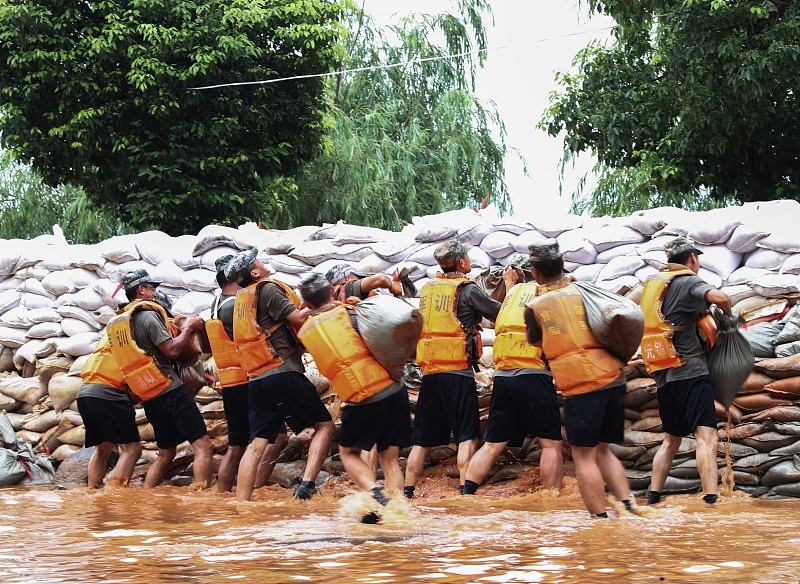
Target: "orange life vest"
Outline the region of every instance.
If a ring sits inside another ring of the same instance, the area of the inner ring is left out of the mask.
[[[420,293],[419,309],[423,316],[423,329],[417,345],[417,360],[424,374],[432,374],[466,369],[471,365],[467,352],[467,332],[457,317],[456,312],[460,287],[469,281],[465,277],[445,278],[440,275],[424,285]],[[480,335],[476,333],[479,355],[481,350]]]
[[[104,330],[96,346],[81,370],[81,377],[84,384],[98,384],[113,388],[123,392],[127,390],[123,372],[119,367],[112,354],[106,330]]]
[[[235,301],[235,297],[229,297],[224,300],[215,302],[215,306],[212,312],[211,319],[205,322],[205,328],[218,373],[220,386],[226,388],[246,384],[248,380],[247,373],[241,365],[235,343],[229,337],[222,322],[218,317],[218,312],[223,304]]]
[[[164,308],[157,302],[143,300],[137,300],[128,304],[121,313],[112,318],[107,325],[106,331],[110,347],[111,354],[124,376],[125,381],[131,392],[144,402],[157,396],[172,383],[172,378],[161,371],[154,357],[147,354],[139,348],[133,340],[132,317],[134,312],[140,310],[152,310],[158,313],[162,318],[168,331],[170,330],[170,323],[168,315]]]
[[[543,370],[545,369],[541,348],[528,342],[526,336],[526,327],[524,321],[524,308],[536,295],[537,283],[522,283],[514,286],[506,296],[495,322],[495,338],[493,346],[493,357],[496,370],[506,370],[528,368]]]
[[[267,330],[263,330],[257,323],[257,313],[258,291],[262,286],[271,283],[278,286],[295,306],[300,306],[300,299],[291,287],[281,281],[265,278],[237,291],[235,302],[233,323],[234,341],[241,366],[246,371],[249,378],[255,377],[282,364],[284,360],[276,354],[269,340],[269,336],[279,327],[283,325],[283,321],[275,324]],[[292,334],[296,334],[295,329],[286,323]]]
[[[686,326],[678,327],[667,321],[662,311],[663,300],[668,286],[674,278],[689,275],[696,275],[692,270],[676,264],[670,264],[663,270],[647,279],[644,284],[640,305],[644,316],[644,329],[641,345],[641,354],[648,373],[681,366],[685,363],[686,357],[678,354],[672,339],[675,331],[691,330],[693,326]]]
[[[332,388],[343,401],[357,403],[369,398],[394,383],[388,373],[372,355],[364,342],[353,326],[349,313],[352,308],[344,305],[338,305],[332,309],[315,316],[309,317],[300,329],[298,335],[307,351],[312,355],[320,373],[330,380]]]
[[[536,320],[542,331],[542,350],[547,359],[555,384],[564,396],[573,396],[599,390],[620,377],[623,367],[621,361],[607,351],[590,330],[580,293],[570,280],[563,279],[551,284],[539,286],[535,297],[528,306],[534,311]]]

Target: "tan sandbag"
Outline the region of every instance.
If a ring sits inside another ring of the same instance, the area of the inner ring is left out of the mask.
[[[58,424],[57,413],[53,410],[47,410],[45,413],[30,415],[26,416],[27,419],[23,425],[23,429],[41,433],[45,432]]]
[[[760,393],[741,396],[737,396],[734,400],[733,404],[738,408],[744,412],[755,412],[768,409],[773,407],[787,405],[793,405],[792,401],[776,397],[766,392]]]
[[[13,359],[14,355],[14,350],[8,347],[3,346],[0,352],[0,372],[10,372],[15,370]]]
[[[662,432],[662,425],[661,418],[657,416],[647,416],[635,422],[630,426],[629,430],[633,431]]]
[[[219,419],[225,417],[224,412],[224,407],[223,402],[221,399],[210,403],[199,406],[200,411],[203,417],[207,419]]]
[[[74,361],[74,358],[61,355],[52,355],[42,358],[36,359],[36,374],[44,383],[48,383],[55,373],[65,373],[69,372]]]
[[[62,444],[56,448],[50,456],[53,459],[60,462],[64,460],[79,450],[81,447],[70,444]]]
[[[0,410],[3,410],[7,412],[15,412],[25,402],[23,402],[12,397],[6,395],[0,392]]]
[[[84,424],[82,418],[79,412],[70,408],[67,408],[58,413],[59,420],[66,419],[74,425],[77,426]]]
[[[21,430],[27,416],[26,414],[20,414],[6,411],[5,414],[11,423],[12,427],[15,431]]]
[[[720,428],[717,432],[720,441],[728,439],[735,441],[740,441],[745,438],[759,434],[771,429],[772,421],[757,421],[744,423],[728,428]]]
[[[207,404],[217,400],[221,399],[222,394],[218,391],[209,386],[203,386],[198,392],[195,396],[195,401],[199,404]]]
[[[306,372],[306,376],[316,388],[318,395],[322,395],[330,389],[330,381],[325,377],[315,368],[307,368]]]
[[[768,375],[774,379],[786,378],[796,376],[800,376],[800,354],[785,357],[767,358],[756,358],[754,367],[755,371],[759,371]]]
[[[738,391],[737,395],[745,395],[764,391],[764,386],[774,381],[774,378],[763,372],[754,370],[747,377]]]
[[[84,445],[85,441],[85,426],[78,426],[66,431],[58,437],[59,441],[63,444],[71,444],[79,447]]]
[[[17,432],[17,437],[22,440],[32,445],[36,445],[39,441],[42,435],[41,433],[31,431],[23,429]]]
[[[154,441],[155,439],[154,429],[150,423],[148,423],[137,426],[140,438],[140,440],[150,441]]]
[[[775,456],[771,453],[759,453],[735,460],[732,464],[734,471],[738,470],[761,475],[770,468],[783,461],[792,459],[793,455],[789,454],[780,456]]]
[[[41,398],[47,395],[47,386],[37,377],[32,377],[24,378],[15,374],[11,374],[0,379],[0,392],[17,400],[33,405],[37,403]]]
[[[146,413],[142,407],[136,407],[135,410],[135,423],[138,425],[145,423],[147,423]]]
[[[754,421],[763,419],[767,419],[780,422],[800,421],[800,407],[795,405],[783,405],[781,406],[777,406],[742,417],[742,420],[750,420]]]
[[[655,379],[648,377],[641,377],[626,382],[625,408],[640,409],[643,404],[648,402],[656,395],[657,389]]]
[[[637,445],[623,444],[609,443],[609,449],[619,460],[634,460],[636,459],[646,452],[647,449],[643,446]]]
[[[791,399],[795,400],[800,399],[800,376],[795,376],[776,380],[775,380],[764,386],[764,390],[780,398]]]
[[[726,409],[719,401],[714,401],[716,418],[717,422],[727,422],[728,417],[730,416],[731,424],[735,425],[740,423],[742,416],[741,410],[732,404]]]
[[[67,375],[64,371],[53,376],[48,383],[48,394],[53,402],[53,406],[56,412],[60,412],[67,408],[75,400],[83,382],[81,378]]]
[[[206,420],[206,425],[209,437],[213,439],[225,436],[227,436],[228,432],[228,427],[226,419],[212,419],[210,420]]]
[[[762,484],[769,486],[773,486],[781,484],[794,483],[800,482],[800,470],[794,464],[792,460],[785,460],[773,466],[767,470],[762,478]]]
[[[632,431],[626,431],[624,437],[624,443],[642,446],[649,447],[659,444],[664,441],[664,433],[656,432]]]
[[[65,432],[75,427],[75,425],[69,420],[65,418],[61,418],[56,426],[43,433],[39,441],[36,445],[36,450],[40,452],[52,452],[61,444],[59,437]]]
[[[743,439],[742,438],[741,443],[747,446],[751,446],[761,452],[769,452],[792,444],[800,439],[800,436],[785,435],[770,431]]]

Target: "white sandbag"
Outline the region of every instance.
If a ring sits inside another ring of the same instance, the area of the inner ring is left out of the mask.
[[[60,316],[65,319],[75,319],[80,320],[89,325],[95,330],[102,328],[93,313],[79,307],[70,305],[65,305],[58,308],[57,311]]]
[[[201,291],[193,290],[175,301],[172,307],[173,314],[178,315],[188,315],[186,316],[196,315],[205,310],[211,307],[215,294],[208,291]]]
[[[316,241],[305,241],[297,243],[292,250],[288,253],[289,257],[293,258],[302,262],[308,265],[315,265],[326,259],[332,257],[337,250],[330,240],[320,240]]]
[[[15,277],[20,278],[24,281],[31,278],[40,281],[50,273],[50,270],[42,268],[38,266],[32,266],[26,267],[15,272]]]
[[[576,266],[575,269],[570,270],[570,272],[578,281],[594,282],[602,269],[604,268],[604,264],[597,264],[591,263],[589,264]]]
[[[17,370],[22,370],[26,361],[31,364],[35,363],[38,357],[45,356],[56,351],[57,347],[55,341],[51,339],[31,339],[16,350],[13,359],[14,365]]]
[[[74,305],[89,311],[97,310],[102,306],[106,304],[105,298],[92,287],[82,289],[74,293],[59,297],[59,305],[61,306],[69,304]]]
[[[279,280],[287,284],[293,288],[297,288],[302,278],[303,274],[287,273],[276,272],[269,277]]]
[[[638,250],[639,244],[623,244],[618,246],[607,249],[597,254],[594,261],[598,263],[608,263],[613,259],[622,256],[639,256]]]
[[[0,240],[0,276],[11,276],[16,270],[16,266],[19,259],[19,250],[15,240]]]
[[[800,275],[800,253],[796,253],[791,255],[786,259],[778,270],[780,274],[791,274]]]
[[[218,285],[215,272],[207,269],[199,268],[184,271],[183,278],[183,282],[185,287],[191,290],[200,291],[209,291],[217,289]]]
[[[733,271],[740,267],[742,258],[742,254],[730,251],[725,245],[702,245],[698,244],[697,247],[702,253],[700,257],[701,266],[719,275],[725,281]]]
[[[373,253],[372,250],[371,244],[367,243],[349,243],[347,244],[335,245],[335,250],[330,257],[340,260],[353,262],[357,262]]]
[[[56,412],[61,412],[69,407],[69,406],[77,397],[78,392],[83,384],[81,377],[77,376],[60,373],[52,376],[47,386],[49,395],[53,403],[53,406]]]
[[[509,217],[502,217],[492,220],[491,223],[495,230],[505,231],[517,235],[519,235],[535,228],[527,218],[516,216],[511,216]]]
[[[701,267],[698,271],[697,275],[704,280],[716,288],[718,288],[722,286],[723,281],[722,277],[715,273],[703,267]]]
[[[59,322],[62,317],[54,307],[44,307],[27,310],[26,317],[32,324],[35,324],[45,322]]]
[[[99,329],[82,320],[70,318],[65,318],[61,320],[60,325],[62,331],[65,336],[71,336],[82,333],[89,332],[93,332]]]
[[[726,280],[726,285],[734,286],[737,285],[745,285],[749,282],[763,276],[773,273],[771,270],[764,268],[754,268],[746,266],[742,266],[731,273]]]
[[[28,309],[23,306],[18,306],[5,312],[0,315],[0,326],[6,326],[16,328],[28,329],[33,324],[27,317]]]
[[[156,266],[165,259],[171,259],[174,248],[173,238],[164,232],[156,230],[152,230],[137,234],[135,241],[141,259],[152,266]]]
[[[595,283],[599,287],[605,290],[619,295],[623,295],[641,283],[634,275],[624,275],[617,278],[609,280],[602,280],[598,278]]]
[[[20,287],[18,291],[37,294],[45,297],[51,300],[55,300],[56,296],[44,288],[41,282],[35,278],[27,278]]]
[[[0,393],[30,405],[34,405],[43,397],[47,394],[47,386],[37,377],[31,377],[25,378],[21,377],[15,373],[0,377]]]
[[[75,267],[64,272],[66,276],[70,279],[74,286],[79,289],[89,286],[96,282],[100,277],[97,273],[96,269],[88,269],[84,267]],[[104,263],[101,265],[105,265],[105,261]],[[42,279],[44,285],[44,278],[43,280]]]
[[[582,225],[583,219],[577,215],[558,213],[548,208],[539,208],[534,217],[530,218],[529,223],[540,233],[547,238],[556,238],[562,233],[566,231],[578,228]]]
[[[113,316],[115,316],[116,312],[114,309],[109,306],[104,306],[99,309],[91,313],[96,317],[98,323],[102,326],[106,326]]]
[[[57,271],[49,274],[43,278],[41,284],[44,289],[55,297],[75,291],[76,287],[65,271]]]
[[[586,230],[590,230],[597,229],[620,222],[624,225],[629,226],[627,219],[627,217],[623,218],[614,218],[608,215],[604,215],[597,217],[582,217],[582,221],[579,228]]]
[[[0,315],[4,314],[7,311],[15,308],[20,305],[21,298],[21,294],[19,291],[10,289],[0,292]]]
[[[721,291],[727,294],[730,299],[732,305],[743,299],[758,295],[748,284],[737,284],[735,285],[727,285],[720,288]]]
[[[174,287],[184,287],[184,269],[178,266],[173,259],[166,259],[150,270],[148,270],[152,277],[159,279],[164,284]],[[196,265],[187,269],[197,268]]]
[[[84,366],[88,361],[91,357],[91,353],[77,357],[73,360],[71,365],[66,375],[80,377],[81,372]]]
[[[100,332],[87,332],[75,335],[71,337],[63,337],[58,339],[58,348],[59,352],[73,357],[77,357],[91,353],[100,338]]]
[[[511,237],[511,243],[514,249],[514,252],[525,254],[529,254],[529,245],[536,243],[540,243],[546,240],[547,238],[535,229],[530,229],[514,237]],[[481,242],[482,249],[486,249],[483,246],[483,242]]]
[[[13,291],[18,291],[19,287],[24,281],[24,279],[14,276],[4,277],[0,276],[0,292]]]
[[[359,332],[367,347],[375,358],[387,371],[395,381],[401,381],[405,364],[413,356],[422,328],[423,321],[421,312],[413,308],[402,300],[389,295],[378,295],[362,301],[355,307],[356,320]]]
[[[682,223],[690,213],[686,210],[669,206],[633,212],[629,217],[627,224],[629,227],[646,236],[652,236],[656,233],[667,228],[672,223]]]
[[[120,304],[127,303],[127,298],[124,290],[118,283],[106,278],[103,278],[96,281],[91,288],[101,297],[103,304],[99,307],[93,310],[88,310],[91,312],[102,310],[110,307],[116,309]],[[66,304],[62,303],[62,306],[75,305],[73,304]]]
[[[665,263],[666,261],[666,256],[664,250],[665,245],[675,238],[671,235],[662,235],[650,239],[638,244],[637,245],[637,252],[642,256],[645,252],[656,251],[662,253],[661,261]]]
[[[216,233],[204,235],[198,235],[194,240],[194,245],[190,255],[196,257],[200,257],[208,251],[218,247],[227,247],[236,249],[238,254],[239,249],[235,242],[236,230],[234,227],[212,225]]]
[[[800,293],[800,276],[789,274],[772,274],[759,277],[749,282],[749,286],[758,294],[765,297],[783,297]]]
[[[507,231],[497,230],[485,236],[481,243],[481,249],[494,258],[498,258],[506,256],[511,253],[518,251],[515,247],[514,242],[519,234],[512,233]]]
[[[778,358],[787,357],[795,355],[800,354],[800,340],[796,341],[778,345],[774,347],[774,355]]]
[[[772,228],[769,234],[757,242],[756,247],[773,250],[783,253],[795,253],[800,252],[800,237],[798,237],[797,224],[789,221],[784,217],[772,224]]]
[[[325,275],[329,270],[335,266],[343,264],[343,263],[348,265],[353,269],[355,274],[357,272],[356,268],[357,264],[356,262],[346,261],[341,260],[332,258],[324,261],[311,268],[311,271]],[[391,268],[392,264],[389,264],[389,268]],[[358,272],[357,275],[361,275]]]
[[[735,315],[740,315],[746,322],[758,318],[780,314],[785,310],[788,304],[788,300],[777,298],[766,298],[759,295],[743,299],[732,306],[732,313]]]
[[[492,257],[481,248],[473,246],[468,252],[469,257],[473,268],[487,268],[493,265],[495,262],[494,258]]]
[[[730,238],[733,232],[742,222],[744,215],[741,207],[726,207],[691,213],[689,226],[688,235],[698,244],[710,245],[723,244]]]
[[[354,244],[373,243],[385,240],[392,232],[382,229],[364,226],[344,224],[341,224],[340,227],[333,237],[333,244],[339,246],[349,244]]]
[[[756,221],[745,219],[743,223],[735,228],[730,237],[725,244],[730,250],[739,253],[748,253],[757,249],[759,241],[771,233],[771,226]]]
[[[491,223],[485,222],[473,224],[465,224],[460,227],[456,237],[459,241],[466,242],[479,246],[487,235],[495,230]]]
[[[635,244],[645,241],[646,237],[637,231],[629,227],[622,225],[609,225],[587,233],[587,240],[594,246],[598,253],[617,246],[627,244]]]
[[[431,278],[435,278],[437,274],[441,271],[441,269],[438,265],[432,266],[428,266],[423,273],[423,277]]]
[[[597,281],[605,281],[614,280],[622,276],[633,275],[635,271],[645,265],[644,260],[638,256],[619,256],[614,258],[607,264],[603,268],[597,276]]]
[[[422,245],[412,239],[411,240],[395,236],[385,241],[376,243],[372,245],[372,252],[385,260],[394,263],[404,260]]]
[[[114,236],[97,244],[97,247],[102,257],[116,263],[124,263],[139,260],[141,259],[136,245],[137,234]]]
[[[359,261],[354,267],[356,273],[363,275],[369,275],[383,273],[390,269],[393,265],[393,263],[386,260],[374,253],[373,253]]]
[[[274,272],[290,273],[303,274],[311,270],[312,266],[301,260],[284,254],[269,255],[269,265]]]
[[[650,277],[658,272],[660,270],[648,264],[641,267],[634,272],[633,275],[642,282],[646,281]]]
[[[420,226],[413,238],[418,242],[423,243],[437,242],[448,239],[456,235],[459,228],[457,223],[449,225],[434,225]]]
[[[227,255],[234,255],[242,251],[236,247],[225,245],[214,247],[203,253],[200,257],[200,263],[199,267],[212,271],[213,274],[216,269],[216,260],[221,257]]]
[[[790,257],[791,252],[786,253],[763,247],[759,248],[745,255],[744,266],[754,268],[762,268],[776,271],[780,268],[784,261]]]
[[[20,347],[29,340],[26,336],[27,329],[15,328],[3,326],[0,326],[0,345],[1,345],[15,349]]]
[[[421,265],[431,265],[438,264],[434,257],[434,252],[440,244],[438,241],[437,243],[421,244],[407,258],[403,258],[398,261],[407,261],[414,262]]]
[[[562,232],[556,239],[565,261],[585,265],[595,262],[597,255],[597,250],[587,238],[588,233],[585,229],[580,228]],[[529,249],[525,249],[523,253],[528,253]]]
[[[23,429],[35,432],[44,433],[58,423],[56,411],[52,410],[48,410],[40,413],[28,414],[23,424]]]
[[[43,322],[41,323],[36,323],[29,328],[26,336],[35,339],[45,339],[55,337],[63,336],[61,325],[56,322]]]
[[[118,263],[107,261],[102,268],[98,270],[98,274],[102,277],[111,280],[112,282],[119,283],[126,272],[138,269],[144,269],[149,272],[153,269],[153,265],[143,260],[137,260],[125,263]]]
[[[472,209],[465,208],[454,210],[423,216],[413,216],[411,227],[416,228],[414,232],[421,228],[435,228],[442,225],[453,226],[458,227],[462,225],[473,225],[477,223],[481,223],[487,220],[482,214]]]

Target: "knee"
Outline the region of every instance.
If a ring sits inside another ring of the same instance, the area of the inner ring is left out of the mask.
[[[119,447],[122,453],[129,456],[134,457],[138,459],[140,457],[143,450],[142,444],[139,442],[133,442],[126,444],[121,444]]]
[[[104,458],[108,458],[112,451],[114,445],[110,442],[103,442],[96,445],[95,448],[95,453],[97,457]]]

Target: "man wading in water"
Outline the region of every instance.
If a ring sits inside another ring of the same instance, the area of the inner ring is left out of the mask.
[[[592,517],[607,517],[605,487],[632,512],[634,504],[625,470],[620,462],[608,447],[609,443],[622,442],[624,438],[624,408],[625,388],[624,364],[601,345],[589,328],[581,295],[573,280],[564,276],[564,262],[556,240],[529,245],[533,278],[539,284],[535,296],[525,309],[526,337],[531,344],[540,344],[551,371],[555,384],[564,396],[564,423],[574,462],[577,482],[582,499]]]
[[[731,302],[728,296],[696,275],[700,268],[699,251],[691,238],[681,236],[669,241],[665,247],[668,265],[658,273],[646,280],[640,304],[645,318],[645,328],[641,346],[643,360],[649,373],[656,379],[659,410],[665,437],[654,458],[648,504],[658,503],[661,499],[661,492],[674,457],[680,446],[682,438],[692,433],[697,441],[696,459],[705,502],[712,505],[717,502],[718,494],[717,446],[718,442],[714,399],[706,357],[697,330],[698,320],[713,303],[726,314],[731,314]]]
[[[403,474],[399,464],[399,449],[411,445],[410,408],[407,387],[401,382],[395,382],[384,367],[371,354],[359,332],[354,309],[344,304],[333,301],[332,289],[328,281],[319,274],[312,272],[301,280],[299,289],[304,301],[314,310],[298,333],[301,340],[319,367],[322,374],[331,380],[332,386],[344,403],[341,413],[340,457],[347,473],[357,486],[369,492],[378,504],[385,506],[389,500],[377,483],[376,470],[361,458],[362,452],[370,451],[375,445],[389,492],[399,493],[403,486]],[[378,523],[381,518],[380,513],[373,511],[361,517],[363,523]]]

